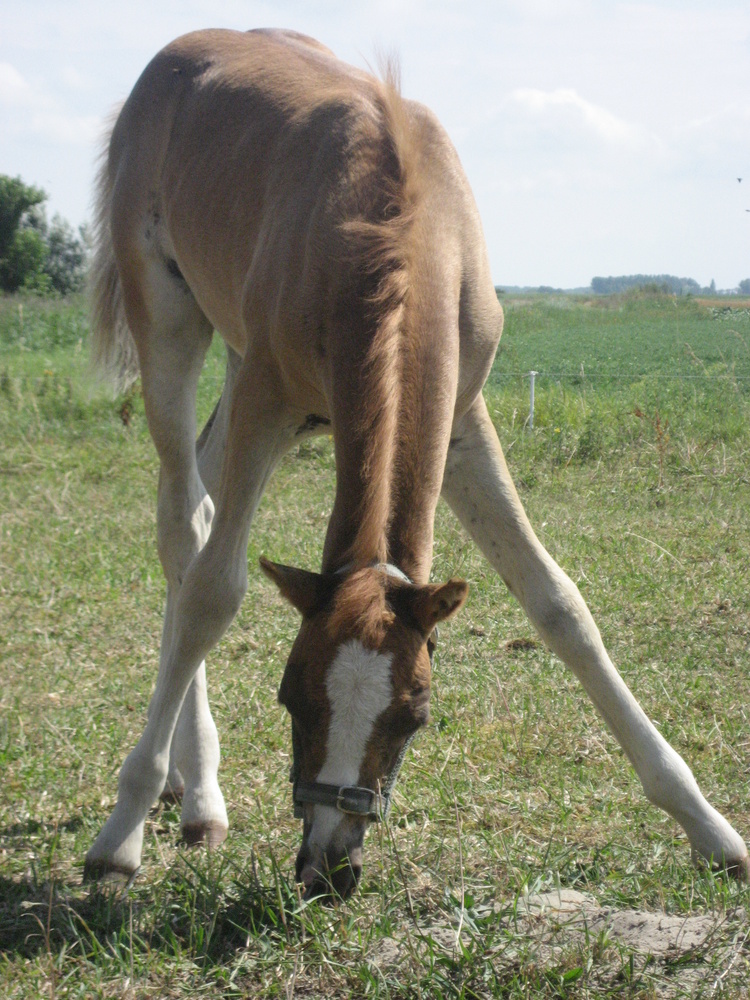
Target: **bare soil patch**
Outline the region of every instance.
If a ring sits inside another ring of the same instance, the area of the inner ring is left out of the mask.
[[[742,907],[732,911],[686,915],[602,906],[593,895],[568,888],[521,897],[514,905],[492,903],[477,911],[483,923],[494,915],[506,933],[506,947],[496,947],[499,963],[510,970],[536,968],[543,977],[547,969],[555,969],[562,979],[580,970],[601,985],[627,981],[640,995],[667,998],[720,995],[746,997],[750,964],[745,946],[750,935],[746,912]],[[414,961],[422,950],[441,951],[446,958],[455,958],[471,944],[472,920],[459,924],[432,924],[410,929],[402,936],[382,940],[370,961],[381,969]]]

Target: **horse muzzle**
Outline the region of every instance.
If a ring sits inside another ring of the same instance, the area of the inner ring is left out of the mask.
[[[331,902],[346,900],[353,892],[360,880],[363,868],[363,849],[361,843],[342,849],[330,847],[325,851],[316,846],[312,846],[304,840],[296,861],[296,880],[304,886],[303,898],[307,900],[318,898]]]

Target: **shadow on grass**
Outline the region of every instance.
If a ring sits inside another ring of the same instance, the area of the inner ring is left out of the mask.
[[[49,829],[49,825],[43,821],[29,818],[25,821],[16,823],[0,829],[0,840],[29,837],[46,833]],[[76,833],[84,827],[84,820],[80,817],[73,818],[56,824],[55,831],[63,833]]]
[[[161,881],[140,884],[137,880],[131,888],[82,885],[78,879],[35,880],[0,876],[0,954],[31,959],[44,955],[74,952],[93,961],[102,950],[113,952],[121,948],[146,953],[154,949],[177,956],[187,956],[200,965],[224,964],[237,951],[247,948],[252,939],[265,938],[280,946],[299,936],[298,901],[293,887],[276,870],[271,887],[262,884],[253,864],[248,870],[229,873],[230,864],[222,860],[206,859],[195,865],[183,855]]]

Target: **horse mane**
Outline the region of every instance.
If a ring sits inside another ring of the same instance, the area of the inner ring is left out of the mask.
[[[356,566],[387,560],[387,529],[393,513],[390,506],[398,453],[398,418],[403,399],[403,338],[409,334],[406,328],[407,304],[412,291],[414,226],[421,200],[419,155],[408,110],[400,92],[400,67],[394,58],[380,61],[380,79],[376,79],[375,100],[379,123],[379,134],[369,171],[373,187],[368,213],[347,220],[340,225],[348,259],[360,276],[363,306],[372,333],[362,368],[362,392],[357,400],[357,422],[354,430],[362,443],[361,476],[364,488],[357,520],[357,533],[345,557]]]

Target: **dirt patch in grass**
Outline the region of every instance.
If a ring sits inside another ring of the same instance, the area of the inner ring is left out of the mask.
[[[450,923],[427,924],[379,941],[370,962],[382,971],[404,965],[427,952],[442,954],[443,962],[457,962],[471,952],[472,940],[478,928],[495,921],[498,930],[493,947],[499,961],[495,966],[530,980],[536,976],[550,985],[553,978],[559,977],[561,989],[569,989],[580,979],[601,987],[627,984],[638,995],[668,998],[718,994],[740,997],[750,969],[746,946],[750,936],[745,909],[697,914],[678,914],[602,906],[594,895],[566,888],[524,896],[511,903],[496,903],[477,907],[470,917]]]

